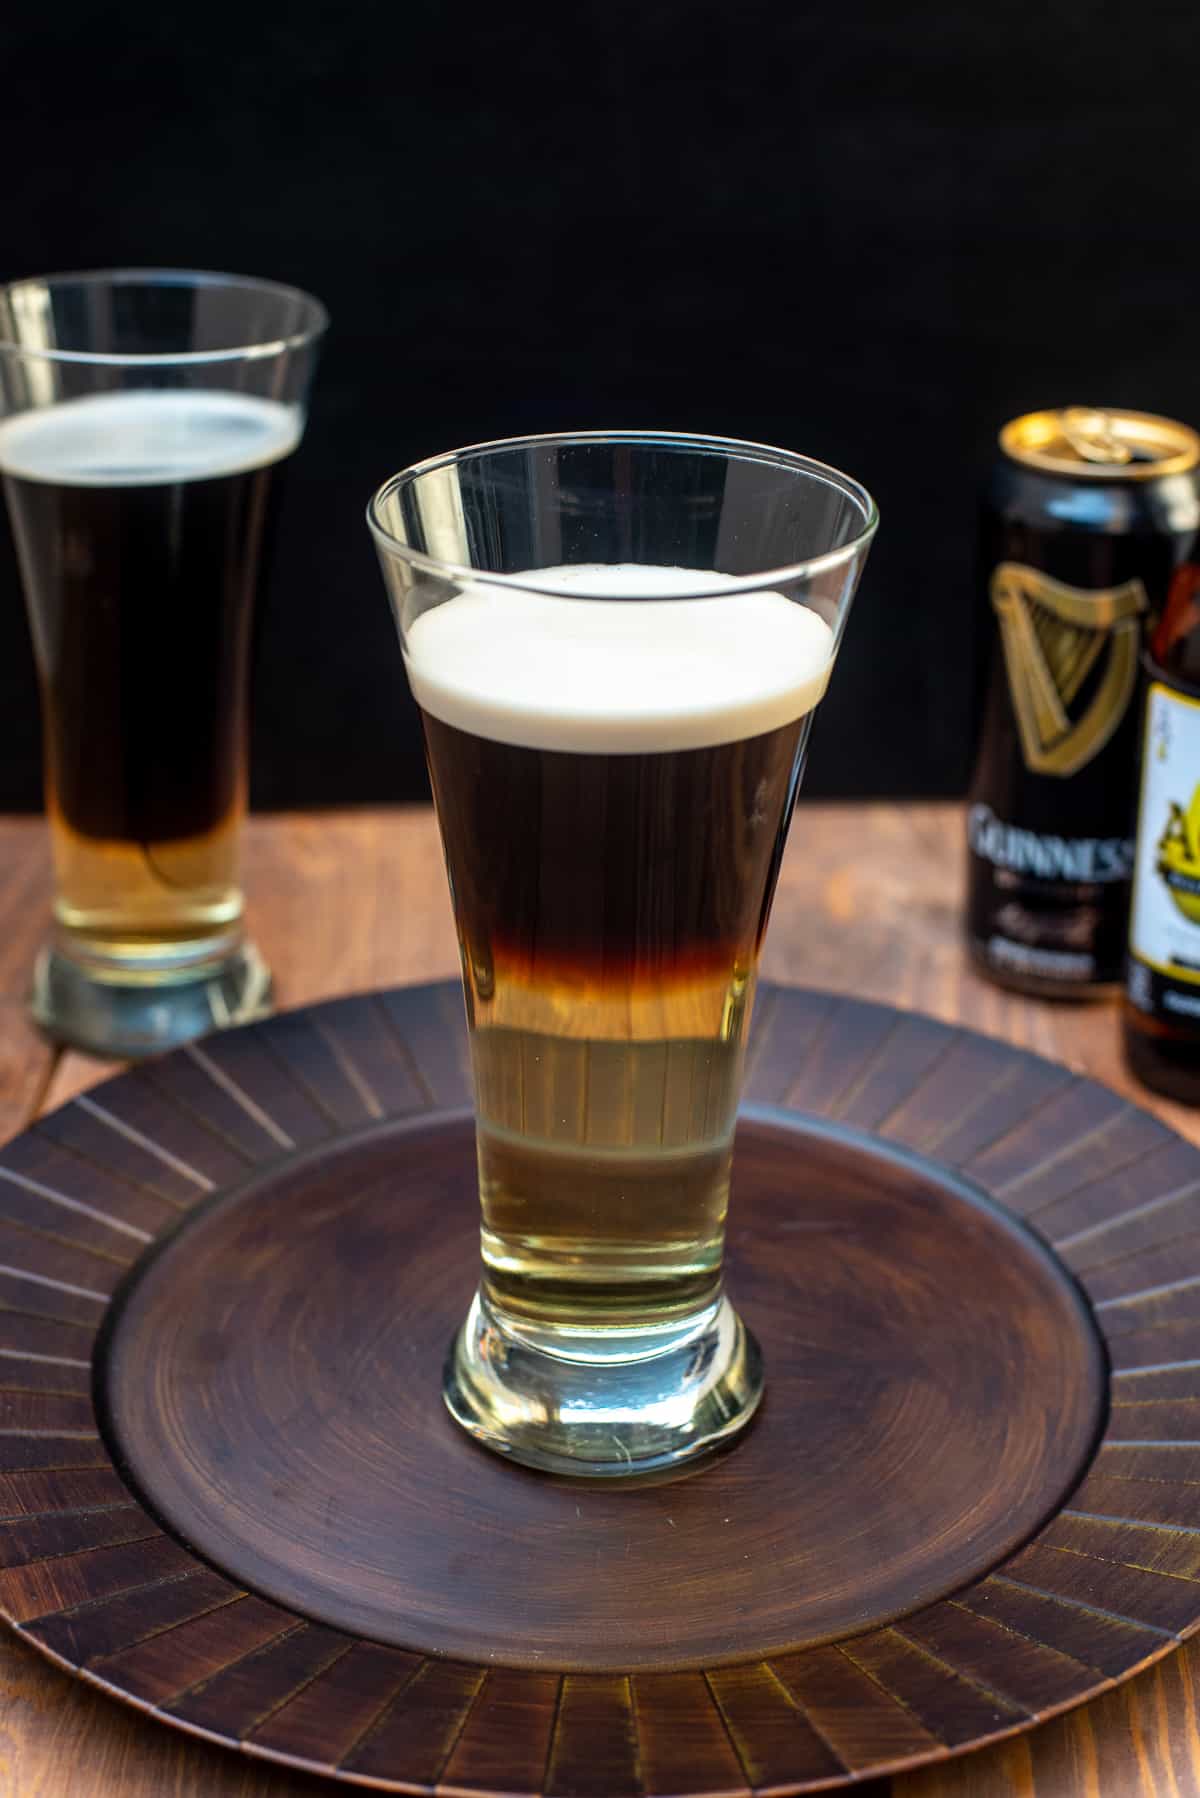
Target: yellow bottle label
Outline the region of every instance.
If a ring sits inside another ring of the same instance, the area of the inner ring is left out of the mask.
[[[1138,969],[1138,964],[1173,983],[1200,989],[1200,702],[1160,682],[1151,682],[1147,695],[1143,758],[1129,941],[1134,964],[1130,979],[1130,996],[1145,1009],[1161,1009],[1200,1016],[1200,999],[1174,995],[1169,986],[1160,991]]]

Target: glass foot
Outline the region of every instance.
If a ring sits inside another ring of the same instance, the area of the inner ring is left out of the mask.
[[[50,1038],[97,1055],[128,1059],[150,1056],[211,1032],[267,1015],[271,1009],[272,979],[269,968],[253,944],[244,942],[228,959],[191,977],[169,983],[145,981],[126,984],[96,979],[52,945],[42,949],[35,964],[30,1006],[34,1021]]]
[[[753,1416],[763,1390],[762,1360],[757,1342],[724,1296],[665,1345],[660,1334],[645,1352],[614,1354],[612,1337],[572,1345],[570,1356],[531,1342],[500,1322],[480,1292],[450,1350],[443,1381],[444,1398],[453,1418],[483,1445],[525,1465],[562,1474],[625,1477],[679,1464],[701,1455],[740,1431]]]

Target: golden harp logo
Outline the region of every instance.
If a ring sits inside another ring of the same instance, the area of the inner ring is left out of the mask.
[[[1186,811],[1174,802],[1170,802],[1168,822],[1157,847],[1156,868],[1167,887],[1174,905],[1189,922],[1200,925],[1200,785],[1197,785]]]
[[[1139,579],[1101,590],[1085,590],[1061,583],[1026,565],[1006,562],[995,568],[990,585],[991,600],[999,620],[1007,673],[1025,764],[1032,773],[1063,777],[1077,773],[1105,746],[1121,722],[1135,689],[1140,641],[1140,616],[1147,608],[1147,595]],[[1075,703],[1086,692],[1082,707]]]

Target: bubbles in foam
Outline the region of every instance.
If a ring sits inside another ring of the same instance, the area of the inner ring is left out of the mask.
[[[833,657],[833,634],[819,615],[778,592],[742,592],[715,597],[657,598],[652,595],[703,593],[726,585],[726,578],[709,571],[625,564],[579,565],[535,571],[539,580],[606,597],[579,599],[493,586],[468,588],[416,618],[407,634],[404,656],[417,703],[440,721],[479,736],[510,744],[568,752],[646,753],[712,746],[755,736],[794,721],[815,706],[826,688]]]
[[[245,472],[276,461],[291,452],[301,435],[302,417],[298,408],[246,394],[204,390],[168,389],[100,393],[20,413],[0,423],[0,472],[26,479],[71,486],[115,486],[177,483]]]

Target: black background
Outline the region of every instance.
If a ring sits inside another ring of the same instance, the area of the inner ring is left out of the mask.
[[[464,442],[532,430],[626,424],[709,431],[782,443],[844,466],[875,491],[884,521],[814,744],[809,793],[957,793],[967,776],[972,710],[974,489],[998,423],[1031,406],[1079,402],[1135,405],[1200,422],[1197,238],[1200,32],[1191,0],[826,5],[574,0],[555,15],[413,2],[138,8],[65,0],[6,17],[2,277],[109,264],[177,264],[269,275],[315,290],[334,314],[305,443],[288,476],[279,540],[263,605],[255,690],[254,799],[261,806],[415,797],[425,792],[411,701],[361,513],[373,486],[407,461]],[[0,810],[38,803],[36,695],[8,534],[0,540]]]

